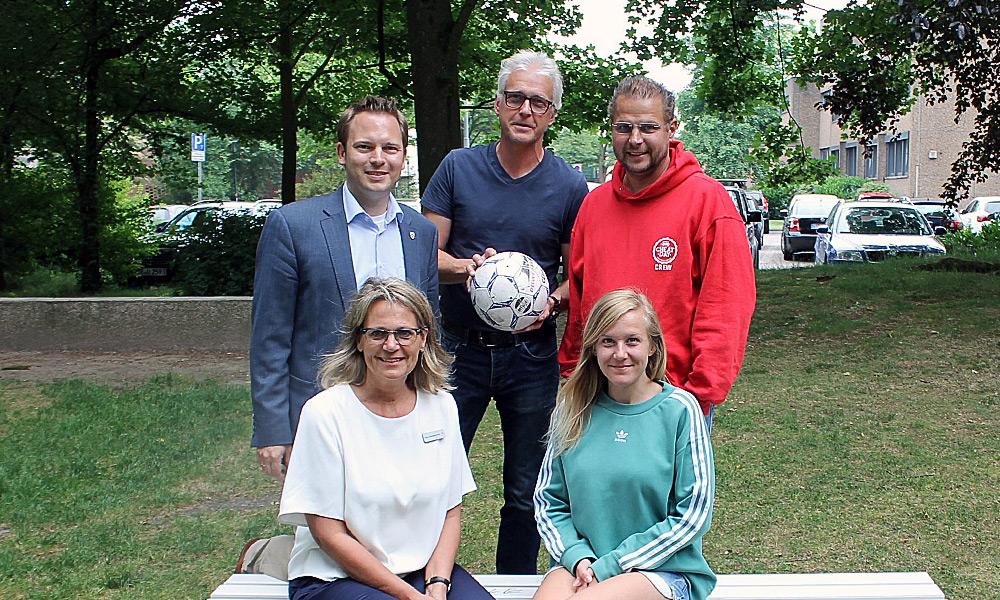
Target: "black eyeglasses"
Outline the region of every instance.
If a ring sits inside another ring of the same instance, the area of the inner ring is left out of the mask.
[[[649,135],[654,133],[662,128],[661,124],[648,122],[644,123],[634,124],[630,122],[616,122],[612,124],[612,129],[615,133],[623,135],[630,135],[634,128],[638,128],[639,132],[644,135]]]
[[[399,345],[408,345],[414,340],[417,335],[422,334],[426,331],[427,327],[410,328],[405,327],[396,329],[374,328],[362,328],[358,331],[370,341],[378,343],[384,343],[391,333]]]
[[[532,112],[539,115],[546,113],[554,103],[547,99],[540,96],[528,96],[521,92],[513,91],[503,91],[505,105],[509,108],[513,109],[517,109],[521,108],[526,100],[528,101]]]

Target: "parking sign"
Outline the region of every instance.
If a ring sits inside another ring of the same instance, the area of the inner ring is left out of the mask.
[[[191,133],[191,160],[197,162],[204,162],[206,153],[206,135],[202,133]]]

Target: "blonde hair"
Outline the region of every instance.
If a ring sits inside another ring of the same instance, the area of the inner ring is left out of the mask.
[[[411,284],[403,280],[391,278],[384,279],[372,278],[365,282],[351,302],[342,324],[341,340],[333,353],[325,355],[317,376],[320,387],[324,389],[343,383],[361,385],[365,381],[367,370],[363,354],[358,348],[365,320],[372,306],[380,300],[410,310],[416,316],[417,326],[425,329],[425,346],[418,356],[417,364],[407,378],[407,382],[417,390],[433,393],[450,388],[448,380],[452,357],[441,347],[432,308],[423,293]]]
[[[607,390],[607,378],[601,371],[596,358],[595,348],[600,338],[621,318],[630,311],[637,310],[643,317],[653,350],[644,373],[652,380],[664,379],[666,368],[666,351],[662,331],[657,314],[646,296],[633,289],[619,289],[607,293],[596,302],[589,315],[584,328],[581,352],[576,368],[559,392],[551,419],[549,438],[556,455],[569,450],[578,442],[589,421],[591,409],[599,392]]]

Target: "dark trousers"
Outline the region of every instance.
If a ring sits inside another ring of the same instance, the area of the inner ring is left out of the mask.
[[[488,348],[461,338],[445,330],[442,335],[445,348],[455,355],[453,383],[463,441],[467,452],[491,399],[495,401],[502,427],[504,449],[503,468],[504,502],[501,509],[496,555],[496,571],[501,574],[536,574],[540,540],[534,519],[533,494],[545,449],[544,441],[559,382],[555,334],[553,330],[529,336],[511,346]]]
[[[289,600],[395,600],[395,598],[379,590],[350,578],[340,579],[331,582],[309,577],[300,577],[289,582]],[[449,600],[493,600],[493,596],[459,565],[455,565],[451,576],[452,586],[448,596]],[[421,570],[402,577],[402,578],[419,592],[424,593],[425,571]]]

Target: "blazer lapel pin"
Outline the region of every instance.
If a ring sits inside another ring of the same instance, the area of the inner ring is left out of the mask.
[[[416,236],[414,231],[409,231],[409,238],[414,241]]]

